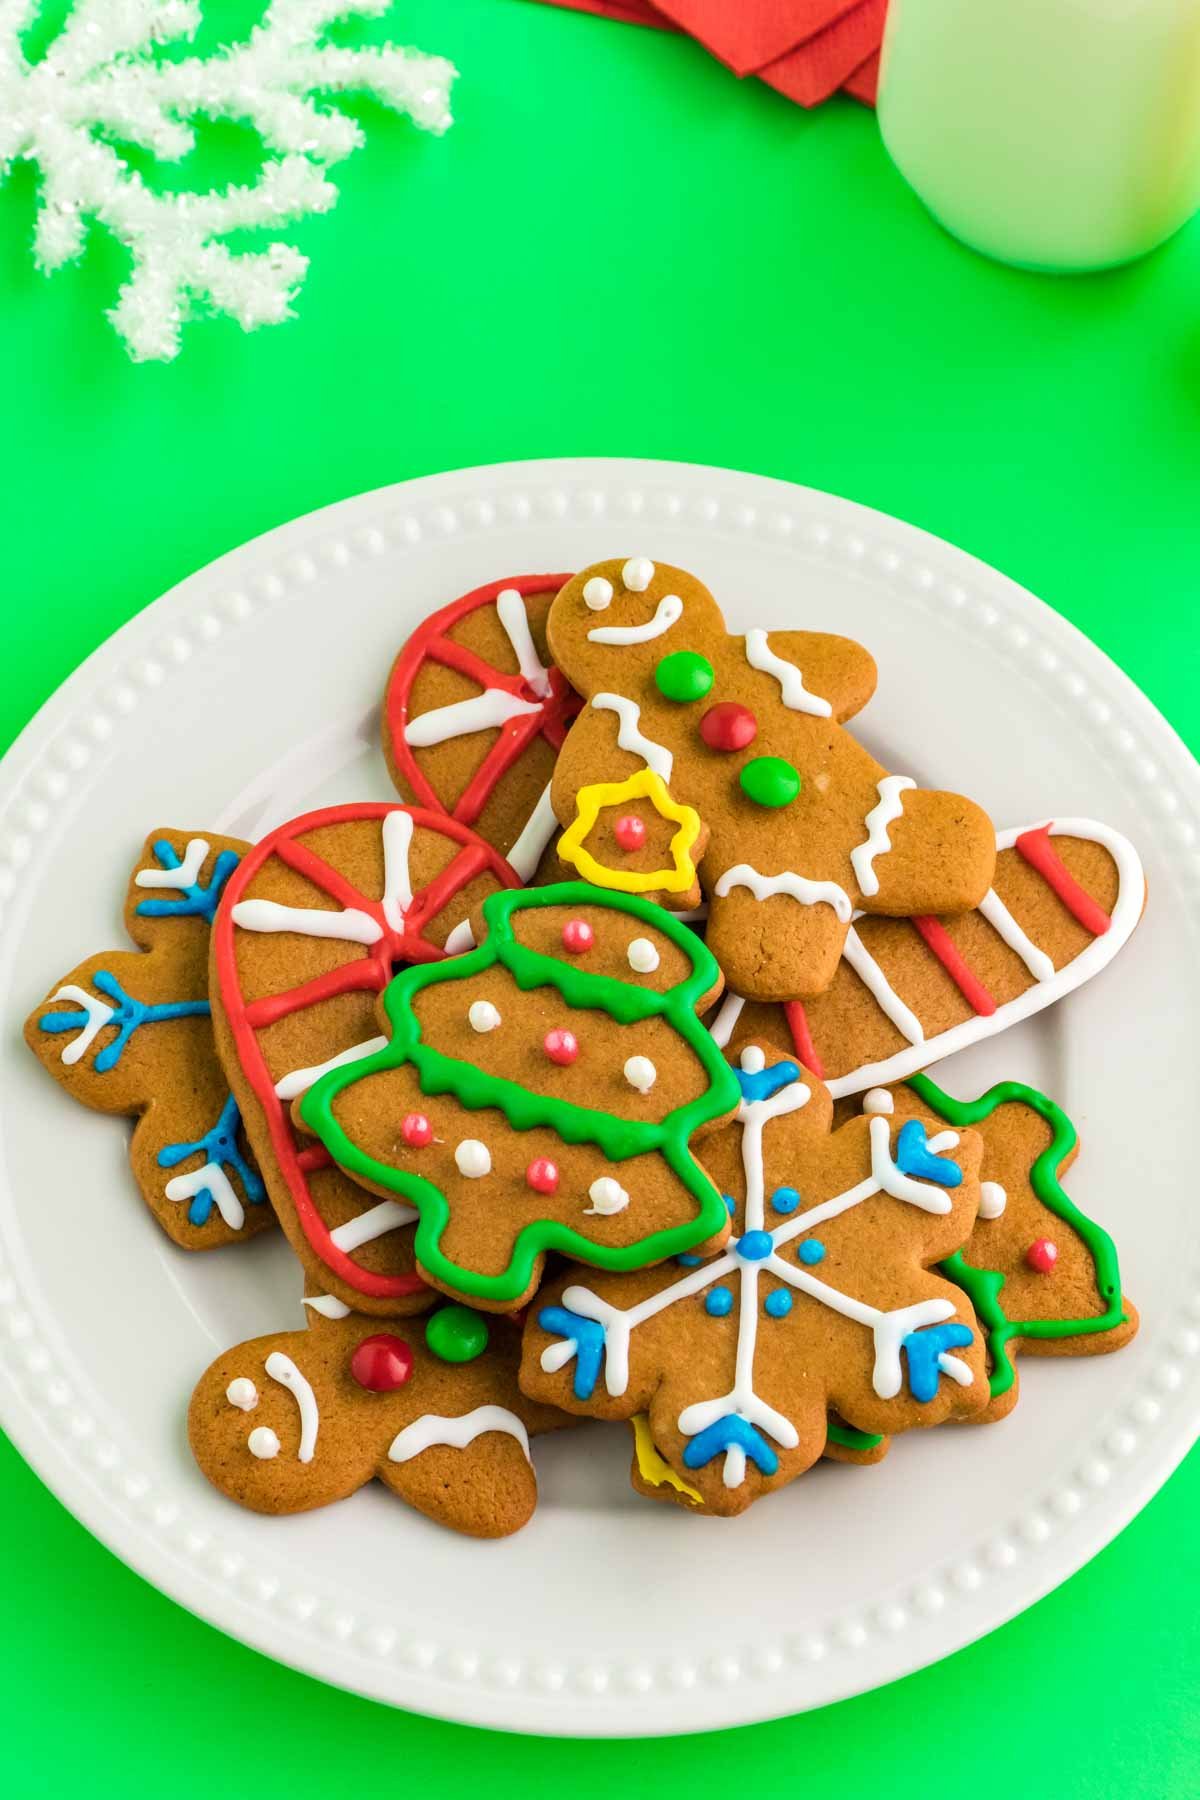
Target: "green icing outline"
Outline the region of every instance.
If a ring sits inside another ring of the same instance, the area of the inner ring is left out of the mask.
[[[852,1450],[865,1451],[877,1447],[883,1440],[882,1434],[871,1434],[846,1425],[839,1424],[827,1419],[827,1441]]]
[[[1002,1271],[969,1265],[960,1249],[940,1264],[942,1272],[967,1293],[985,1330],[993,1364],[990,1386],[993,1398],[1010,1391],[1016,1375],[1007,1347],[1014,1338],[1049,1339],[1096,1334],[1125,1323],[1117,1252],[1111,1236],[1072,1201],[1059,1184],[1058,1171],[1078,1141],[1076,1129],[1064,1110],[1037,1089],[1016,1081],[999,1082],[974,1101],[958,1101],[943,1090],[926,1074],[916,1074],[906,1082],[920,1100],[953,1126],[969,1127],[990,1116],[1001,1105],[1015,1102],[1031,1107],[1052,1127],[1052,1140],[1036,1159],[1029,1174],[1037,1199],[1079,1234],[1093,1258],[1098,1295],[1107,1302],[1104,1313],[1078,1320],[1010,1320],[999,1298],[1006,1281]]]
[[[723,1230],[729,1218],[723,1198],[689,1153],[688,1138],[700,1125],[733,1112],[741,1098],[737,1078],[697,1016],[694,1003],[721,983],[719,965],[705,944],[673,916],[640,896],[610,894],[580,880],[533,890],[499,890],[484,901],[485,941],[466,955],[402,970],[385,989],[383,1000],[392,1035],[385,1049],[329,1072],[301,1097],[299,1115],[348,1174],[401,1196],[419,1210],[414,1250],[421,1266],[461,1293],[502,1302],[519,1300],[531,1284],[535,1259],[550,1249],[609,1271],[637,1269],[687,1251]],[[653,1233],[626,1247],[601,1247],[573,1228],[554,1220],[536,1220],[519,1231],[506,1270],[490,1276],[452,1262],[439,1248],[451,1212],[445,1196],[429,1179],[377,1162],[351,1141],[334,1114],[334,1103],[345,1087],[408,1062],[415,1067],[423,1095],[451,1092],[470,1111],[497,1107],[518,1132],[545,1125],[570,1143],[595,1142],[612,1162],[658,1151],[699,1203],[694,1222]],[[434,983],[479,974],[501,963],[523,991],[551,984],[571,1008],[599,1008],[622,1024],[663,1016],[695,1052],[710,1082],[708,1090],[659,1122],[635,1122],[533,1092],[424,1044],[410,1004],[417,993]],[[601,906],[627,914],[665,935],[690,960],[692,973],[664,995],[591,973],[516,943],[511,925],[514,911],[549,906]]]

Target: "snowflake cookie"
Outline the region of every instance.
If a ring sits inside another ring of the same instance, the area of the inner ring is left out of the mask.
[[[276,829],[249,852],[230,881],[213,935],[211,981],[217,1046],[281,1223],[310,1280],[359,1311],[387,1315],[427,1308],[434,1298],[413,1267],[413,1207],[388,1198],[378,1203],[336,1168],[320,1144],[297,1142],[290,1119],[290,1104],[328,1072],[368,1058],[385,1044],[374,1015],[376,999],[402,964],[433,964],[473,942],[468,915],[492,892],[517,880],[507,862],[466,827],[440,814],[392,803],[363,803],[315,810]]]
[[[150,834],[132,874],[125,906],[125,928],[138,949],[95,954],[71,970],[26,1020],[25,1038],[34,1054],[67,1092],[93,1110],[138,1118],[129,1146],[132,1171],[151,1213],[171,1238],[185,1249],[207,1249],[244,1239],[275,1223],[261,1177],[244,1145],[239,1110],[215,1052],[208,994],[209,929],[225,886],[248,846],[238,840],[166,829]]]
[[[566,831],[558,855],[605,888],[646,893],[684,910],[709,896],[709,944],[735,993],[769,1001],[818,995],[832,982],[854,916],[955,912],[978,905],[988,891],[995,859],[994,831],[982,810],[959,795],[920,789],[910,778],[887,773],[841,726],[871,698],[876,674],[870,654],[848,639],[819,633],[754,631],[731,638],[715,601],[698,579],[681,570],[638,557],[595,564],[568,581],[551,608],[547,636],[555,663],[588,703],[566,739],[555,770],[551,802]],[[678,820],[675,861],[660,871],[647,807]]]
[[[640,900],[569,883],[522,892],[494,893],[484,904],[480,947],[448,963],[403,971],[387,990],[379,1015],[389,1038],[374,1054],[328,1073],[296,1102],[296,1116],[354,1180],[419,1213],[415,1250],[418,1272],[437,1287],[495,1311],[514,1311],[532,1295],[550,1250],[610,1269],[639,1268],[679,1253],[720,1246],[730,1223],[720,1193],[692,1154],[691,1140],[731,1116],[738,1099],[737,1081],[696,1015],[720,989],[720,972],[704,943],[675,918]]]
[[[691,1491],[669,1490],[683,1504],[730,1516],[804,1472],[826,1449],[830,1411],[852,1432],[878,1435],[980,1413],[989,1403],[984,1342],[967,1295],[933,1267],[967,1241],[979,1206],[980,1139],[971,1131],[944,1130],[929,1112],[896,1123],[884,1112],[858,1118],[831,1132],[832,1104],[826,1090],[791,1061],[767,1063],[761,1050],[747,1046],[737,1075],[742,1095],[735,1123],[705,1146],[708,1165],[725,1190],[734,1230],[725,1252],[713,1259],[679,1258],[674,1266],[616,1275],[571,1268],[544,1287],[526,1326],[521,1383],[531,1397],[589,1416],[624,1420],[645,1413],[652,1447]]]
[[[347,1497],[374,1478],[430,1519],[471,1536],[501,1538],[519,1529],[532,1514],[538,1497],[528,1438],[567,1422],[555,1410],[524,1398],[516,1384],[520,1333],[509,1320],[490,1321],[462,1306],[448,1306],[422,1320],[388,1322],[351,1310],[326,1293],[306,1296],[307,1328],[261,1336],[222,1352],[198,1382],[189,1407],[188,1434],[198,1466],[215,1487],[243,1506],[267,1514],[298,1513]]]

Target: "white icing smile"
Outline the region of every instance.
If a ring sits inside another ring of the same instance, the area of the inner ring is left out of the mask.
[[[669,593],[660,599],[652,618],[637,626],[610,626],[594,628],[588,632],[588,640],[596,643],[622,646],[639,644],[651,641],[665,634],[683,615],[683,603],[679,596]]]

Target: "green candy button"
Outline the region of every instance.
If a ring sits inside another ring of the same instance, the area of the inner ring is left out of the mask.
[[[769,808],[783,807],[793,802],[801,790],[801,778],[796,768],[782,757],[759,757],[751,760],[742,768],[739,780],[742,789],[749,799],[758,805]]]
[[[465,1363],[478,1357],[487,1347],[489,1340],[488,1326],[481,1315],[463,1305],[450,1305],[439,1310],[430,1317],[425,1328],[425,1340],[430,1351],[442,1360],[452,1363]]]
[[[660,693],[668,700],[679,703],[690,703],[704,698],[713,687],[714,673],[711,663],[702,655],[689,651],[678,651],[663,658],[656,667],[655,680]]]

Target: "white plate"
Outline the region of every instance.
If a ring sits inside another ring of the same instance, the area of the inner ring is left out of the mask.
[[[106,643],[46,705],[5,760],[0,805],[0,992],[7,1021],[0,1100],[0,1390],[4,1426],[56,1494],[102,1541],[166,1593],[248,1644],[333,1683],[434,1715],[539,1733],[658,1733],[739,1724],[813,1707],[903,1675],[996,1627],[1076,1570],[1145,1504],[1191,1443],[1200,1409],[1200,1263],[1192,1135],[1200,1073],[1198,767],[1160,716],[1102,654],[1032,596],[952,547],[859,506],[774,481],[704,468],[618,461],[559,461],[463,471],[365,495],[274,531],[183,582]],[[373,708],[394,649],[427,611],[488,578],[641,551],[702,573],[737,628],[802,624],[861,636],[877,654],[882,678],[862,733],[891,765],[973,794],[1002,825],[1067,812],[1108,820],[1137,842],[1149,870],[1150,919],[1109,972],[1050,1012],[945,1064],[939,1078],[963,1095],[1005,1075],[1044,1085],[1080,1123],[1085,1150],[1069,1182],[1076,1199],[1114,1231],[1143,1330],[1117,1358],[1025,1361],[1022,1405],[1006,1425],[904,1437],[875,1472],[825,1466],[736,1522],[697,1519],[635,1499],[625,1430],[592,1428],[537,1446],[542,1505],[526,1531],[499,1545],[444,1534],[375,1488],[325,1512],[279,1521],[244,1514],[210,1489],[188,1459],[183,1420],[192,1383],[219,1348],[299,1320],[298,1273],[281,1240],[195,1258],[172,1249],[130,1191],[123,1129],[67,1104],[20,1045],[17,1025],[54,976],[94,948],[121,943],[120,902],[133,848],[159,824],[254,834],[317,802],[389,796]]]

